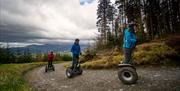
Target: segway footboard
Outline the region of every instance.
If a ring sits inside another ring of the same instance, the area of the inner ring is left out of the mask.
[[[136,69],[133,65],[129,64],[118,64],[119,69],[120,68],[125,67],[131,67],[136,70]]]

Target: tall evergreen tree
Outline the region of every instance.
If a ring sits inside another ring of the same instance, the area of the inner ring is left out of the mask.
[[[110,29],[108,23],[109,23],[108,18],[108,14],[109,16],[108,10],[110,7],[110,0],[100,0],[98,1],[99,5],[98,3],[97,16],[97,24],[96,22],[98,29],[99,33],[100,32],[102,40],[102,43],[105,44],[107,43],[107,32],[111,31],[108,29]]]

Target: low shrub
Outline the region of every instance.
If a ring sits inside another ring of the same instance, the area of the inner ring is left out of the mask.
[[[82,63],[83,63],[90,60],[94,59],[96,56],[96,52],[91,49],[86,49],[83,54],[82,56],[81,54],[80,61]]]
[[[167,63],[166,60],[170,60],[175,57],[178,56],[178,53],[175,51],[176,50],[168,46],[163,43],[152,43],[150,44],[145,44],[138,46],[133,58],[135,63],[139,65],[140,64],[165,64]]]
[[[118,64],[122,61],[123,57],[120,55],[115,55],[117,56],[113,56],[112,59],[108,57],[103,57],[103,58],[90,61],[86,62],[81,65],[83,67],[81,68],[90,69],[100,69],[105,68],[103,69],[113,68],[117,67],[117,63]]]
[[[63,61],[72,61],[72,56],[69,54],[62,54],[61,56]]]

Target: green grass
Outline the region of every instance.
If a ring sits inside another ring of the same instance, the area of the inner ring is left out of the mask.
[[[32,70],[34,68],[45,65],[48,63],[46,62],[34,62],[32,63],[13,64],[0,64],[0,91],[36,91],[36,89],[29,86],[27,82],[26,82],[24,78],[24,74],[30,70]],[[65,61],[54,61],[55,65],[57,63],[61,63]]]
[[[33,68],[44,65],[45,64],[47,63],[43,62],[33,62],[35,63],[31,63],[17,64],[0,64],[0,91],[32,91],[36,90],[32,88],[28,85],[23,76],[25,73],[26,72]]]

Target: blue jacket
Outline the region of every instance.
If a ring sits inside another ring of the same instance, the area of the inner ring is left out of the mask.
[[[124,31],[123,44],[123,48],[133,48],[136,44],[137,39],[134,33],[130,32],[127,27]]]
[[[78,44],[76,44],[74,43],[71,49],[72,54],[74,55],[75,54],[80,55],[81,51],[80,45]]]

